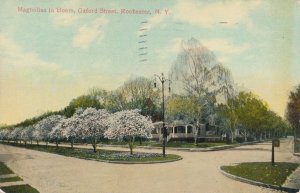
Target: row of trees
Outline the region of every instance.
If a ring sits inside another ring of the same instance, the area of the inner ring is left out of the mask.
[[[212,124],[230,134],[233,142],[237,128],[243,135],[246,141],[248,137],[267,137],[266,133],[274,135],[281,135],[289,129],[290,125],[275,113],[269,109],[266,103],[252,93],[240,92],[235,85],[232,77],[230,71],[219,62],[213,52],[204,47],[198,40],[192,39],[182,42],[181,49],[170,70],[169,77],[172,82],[172,94],[166,98],[166,115],[167,121],[171,122],[175,120],[183,120],[187,123],[193,123],[196,127],[196,136],[202,124]],[[41,116],[31,119],[10,127],[24,127],[31,126],[35,124],[46,117],[53,115],[60,115],[68,118],[76,116],[76,109],[92,107],[98,110],[105,109],[110,113],[126,110],[139,109],[142,115],[151,117],[153,122],[160,121],[162,116],[161,99],[161,87],[156,90],[153,87],[153,79],[149,79],[144,77],[137,77],[127,81],[116,90],[110,91],[94,88],[90,90],[88,94],[76,98],[71,101],[67,107],[60,111],[46,113]],[[290,109],[290,115],[288,120],[294,124],[298,121],[294,111],[294,102]]]
[[[13,142],[23,141],[25,145],[30,141],[35,140],[39,145],[39,141],[45,141],[47,146],[49,141],[55,141],[57,148],[59,141],[66,140],[70,142],[72,149],[75,140],[84,140],[92,144],[93,150],[96,153],[96,146],[99,141],[105,137],[109,139],[125,139],[129,142],[130,152],[133,153],[133,144],[136,137],[143,138],[151,138],[151,132],[154,127],[149,117],[141,115],[139,110],[127,110],[110,113],[104,109],[88,108],[84,109],[80,108],[70,117],[66,118],[60,115],[52,115],[45,118],[36,123],[36,124],[25,127],[20,126],[13,129],[4,129],[0,130],[0,140],[15,141]]]

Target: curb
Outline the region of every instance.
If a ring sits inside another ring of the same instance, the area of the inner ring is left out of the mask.
[[[13,182],[8,182],[0,183],[0,188],[4,187],[13,186],[22,185],[26,185],[27,183],[23,181],[17,181]]]
[[[2,178],[6,178],[17,177],[17,175],[13,173],[14,174],[8,174],[0,175],[0,180]]]
[[[222,171],[222,167],[220,167],[220,172],[227,177],[232,179],[235,180],[246,183],[253,185],[259,186],[267,188],[269,188],[277,190],[281,190],[292,193],[296,193],[300,190],[298,189],[291,188],[289,187],[279,186],[275,185],[267,184],[260,182],[248,179],[231,174],[228,173],[223,170]]]

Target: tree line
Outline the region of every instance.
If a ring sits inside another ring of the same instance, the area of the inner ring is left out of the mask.
[[[193,38],[187,41],[183,41],[181,45],[181,49],[169,72],[169,77],[172,90],[165,99],[166,104],[166,118],[169,123],[175,120],[182,120],[187,123],[194,124],[196,128],[196,137],[200,129],[201,124],[208,124],[217,127],[222,131],[228,134],[232,143],[237,136],[242,137],[246,141],[251,138],[258,139],[284,136],[291,132],[292,128],[299,127],[299,112],[299,102],[291,102],[288,105],[286,120],[279,116],[268,107],[267,103],[253,93],[239,90],[233,80],[230,70],[223,66],[217,59],[215,55],[197,40]],[[136,77],[128,80],[116,90],[110,91],[103,89],[93,88],[85,95],[80,96],[72,100],[67,107],[59,111],[53,112],[48,112],[40,116],[28,119],[18,124],[9,126],[2,127],[7,128],[28,127],[36,124],[49,116],[58,115],[63,117],[70,118],[74,116],[78,108],[86,109],[91,107],[97,110],[104,109],[110,113],[114,113],[126,110],[139,109],[141,114],[145,116],[151,117],[152,122],[161,121],[162,117],[161,92],[162,88],[153,89],[154,78]],[[297,89],[298,94],[291,94],[290,101],[295,98],[299,101],[299,88]]]

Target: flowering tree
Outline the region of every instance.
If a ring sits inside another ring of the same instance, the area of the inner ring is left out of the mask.
[[[24,129],[23,127],[21,131],[20,132],[19,139],[22,140],[23,140],[24,144],[27,145],[27,141],[30,140],[30,135],[29,130],[26,126]]]
[[[28,140],[30,140],[31,145],[33,140],[34,139],[33,134],[33,133],[35,129],[33,125],[30,125],[25,128],[28,136]]]
[[[38,122],[35,126],[36,130],[36,134],[40,136],[37,137],[41,140],[42,140],[46,141],[46,145],[48,145],[49,138],[49,134],[54,127],[60,122],[62,121],[63,117],[64,116],[58,115],[52,115],[45,118]]]
[[[9,138],[8,137],[10,133],[11,132],[7,129],[3,129],[1,130],[0,131],[0,140],[8,140]]]
[[[109,138],[110,139],[115,139],[120,137],[123,138],[127,139],[129,143],[130,153],[133,154],[133,145],[135,137],[139,137],[150,138],[151,136],[151,132],[154,128],[154,126],[150,118],[151,117],[146,117],[140,114],[140,110],[136,109],[134,110],[127,110],[121,111],[114,113],[111,119],[111,123],[108,129],[105,133],[105,137]]]
[[[64,137],[64,128],[66,127],[65,125],[65,121],[63,120],[54,127],[52,129],[49,133],[48,135],[49,139],[55,140],[56,146],[58,149],[58,145],[59,141],[63,139]]]
[[[16,142],[17,144],[19,139],[20,139],[20,135],[23,128],[24,127],[17,127],[13,129],[10,133],[8,137],[10,137],[8,138]]]
[[[94,108],[87,108],[80,114],[74,117],[79,121],[78,128],[80,129],[80,133],[82,137],[82,138],[86,139],[90,141],[93,147],[94,152],[96,152],[96,145],[99,139],[104,136],[104,132],[108,129],[109,123],[110,114],[107,110],[103,110],[103,109],[98,110]],[[75,120],[73,123],[75,122],[75,126],[77,124]]]
[[[82,122],[83,121],[79,118],[78,114],[75,113],[73,116],[67,119],[64,119],[60,125],[61,129],[62,129],[62,133],[63,137],[67,138],[71,143],[71,147],[73,150],[74,141],[79,135],[80,137],[80,129],[79,129]]]

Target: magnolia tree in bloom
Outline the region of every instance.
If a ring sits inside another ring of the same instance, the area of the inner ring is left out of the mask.
[[[48,145],[49,138],[49,134],[55,126],[59,124],[64,118],[63,116],[59,115],[52,115],[45,118],[38,122],[35,126],[35,131],[34,131],[37,141],[42,140],[46,141],[46,145]]]
[[[133,154],[133,145],[135,137],[151,138],[151,132],[154,128],[154,126],[150,118],[151,117],[146,117],[140,114],[140,110],[136,109],[134,110],[126,110],[114,113],[112,117],[111,118],[111,123],[108,129],[105,133],[105,137],[109,138],[110,139],[122,138],[127,139],[129,143],[130,153]]]
[[[27,145],[27,141],[30,140],[30,134],[31,136],[30,129],[27,127],[23,128],[22,129],[20,132],[19,139],[23,141],[25,145]]]
[[[64,119],[59,126],[61,127],[63,137],[67,138],[71,143],[71,148],[73,148],[75,138],[78,138],[80,135],[80,129],[79,129],[81,125],[82,121],[78,116],[77,114],[76,114],[71,117],[67,119]]]
[[[8,140],[9,138],[8,137],[10,133],[11,132],[7,129],[3,129],[1,130],[0,131],[0,140]]]
[[[34,138],[33,137],[33,133],[35,129],[33,125],[28,125],[30,126],[25,127],[26,132],[28,136],[28,140],[30,140],[31,145]]]
[[[8,137],[9,139],[15,141],[17,143],[20,138],[21,131],[23,130],[23,127],[17,127],[13,129],[10,133]]]
[[[56,147],[58,147],[59,140],[60,142],[64,137],[64,128],[66,127],[65,122],[65,120],[63,120],[54,127],[52,129],[49,133],[48,135],[49,139],[54,140],[56,144]]]
[[[94,152],[96,152],[96,143],[97,145],[99,139],[104,136],[104,132],[107,130],[110,123],[110,119],[109,119],[111,115],[107,110],[102,109],[98,110],[94,108],[86,108],[81,114],[77,115],[75,115],[75,119],[78,119],[79,123],[78,125],[77,125],[80,130],[80,134],[82,138],[87,140],[90,141],[93,147]]]

